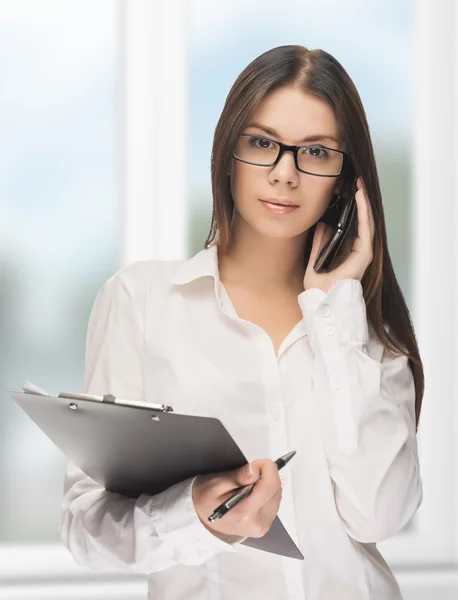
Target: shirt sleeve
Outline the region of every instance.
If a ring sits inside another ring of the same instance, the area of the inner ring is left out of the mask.
[[[306,290],[298,296],[314,358],[312,382],[321,423],[329,470],[334,492],[336,507],[345,530],[355,540],[366,543],[382,541],[398,533],[409,521],[423,501],[423,486],[420,470],[416,435],[414,378],[406,355],[396,357],[387,351],[372,328],[368,326],[362,283],[354,278],[338,281],[327,293],[317,288]]]
[[[136,499],[108,491],[92,479],[75,464],[69,460],[65,476],[59,527],[61,539],[79,565],[98,570],[121,568],[144,574],[165,569],[178,564],[199,565],[218,552],[237,552],[236,545],[215,537],[202,523],[195,510],[192,498],[192,487],[196,476],[178,483],[156,495],[143,494]],[[83,392],[98,395],[110,393],[126,398],[144,401],[143,372],[143,309],[135,303],[132,286],[117,273],[98,290],[89,319],[86,341],[86,354]]]

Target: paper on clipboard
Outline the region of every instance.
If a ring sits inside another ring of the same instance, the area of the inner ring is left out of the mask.
[[[50,396],[50,394],[29,381],[27,379],[25,383],[23,386],[23,392],[46,396]]]

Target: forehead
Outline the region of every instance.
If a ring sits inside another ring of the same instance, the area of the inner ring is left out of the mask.
[[[293,143],[300,143],[304,137],[311,135],[330,135],[340,141],[339,128],[333,110],[326,102],[299,89],[289,88],[281,88],[271,93],[266,97],[252,114],[247,123],[257,122],[267,126],[277,131],[280,137]]]

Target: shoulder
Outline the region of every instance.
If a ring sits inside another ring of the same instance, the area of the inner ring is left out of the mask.
[[[119,269],[107,280],[103,284],[99,290],[98,295],[104,295],[112,297],[122,297],[127,299],[142,310],[147,297],[152,294],[165,293],[168,287],[171,276],[183,261],[179,260],[154,260],[152,259],[135,261],[124,266]]]

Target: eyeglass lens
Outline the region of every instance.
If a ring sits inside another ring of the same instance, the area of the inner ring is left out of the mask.
[[[318,145],[308,145],[300,148],[297,155],[298,164],[300,169],[318,175],[336,175],[340,173],[342,165],[343,156],[340,152],[322,147]],[[234,150],[234,155],[244,161],[263,166],[268,166],[273,164],[277,158],[280,150],[279,144],[260,136],[250,135],[240,135],[236,143]]]

